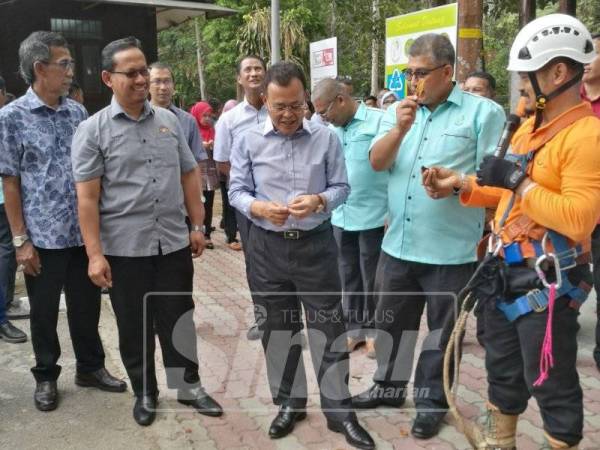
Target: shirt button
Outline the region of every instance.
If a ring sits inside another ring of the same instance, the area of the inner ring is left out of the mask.
[[[158,203],[159,201],[159,199],[155,199],[155,203]]]
[[[158,218],[156,218],[155,221],[158,222]]]
[[[153,183],[157,182],[156,181],[156,179],[153,179]],[[414,176],[413,177],[414,179]]]
[[[416,178],[416,175],[413,174],[412,177],[413,179]]]
[[[145,143],[146,143],[146,139],[142,139],[142,142]]]
[[[427,141],[429,139],[426,137],[424,137],[424,141]]]
[[[428,122],[432,122],[432,121],[431,117],[429,120],[428,118]]]
[[[152,159],[148,159],[147,162],[150,163],[152,162]]]
[[[412,196],[408,196],[408,200],[411,200],[412,198]]]
[[[407,218],[406,221],[409,222],[412,220],[409,218]]]

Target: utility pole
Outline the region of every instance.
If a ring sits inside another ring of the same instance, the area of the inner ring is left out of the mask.
[[[577,1],[575,0],[559,0],[559,7],[558,12],[574,16],[576,15],[576,5]]]
[[[280,61],[280,4],[279,0],[271,0],[271,64],[274,64]]]
[[[379,52],[379,25],[380,19],[379,0],[372,0],[372,19],[373,23],[372,28],[372,33],[371,78],[371,95],[376,95],[379,89],[378,82]]]
[[[458,33],[457,54],[457,67],[455,76],[458,82],[463,82],[469,74],[481,68],[482,31],[483,9],[483,0],[458,0],[458,23],[459,29]]]
[[[200,89],[200,95],[202,100],[206,100],[207,96],[204,78],[203,71],[203,67],[201,49],[201,42],[199,22],[197,16],[194,20],[195,29],[196,45],[197,66],[198,74]]]

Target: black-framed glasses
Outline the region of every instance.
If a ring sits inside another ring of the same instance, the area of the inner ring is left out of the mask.
[[[110,71],[110,73],[123,75],[130,79],[134,79],[138,77],[138,75],[140,75],[145,78],[149,77],[150,73],[147,67],[146,68],[133,70],[125,72],[123,71]]]
[[[149,83],[157,86],[164,85],[169,86],[173,85],[173,80],[171,79],[151,79]]]
[[[43,64],[48,65],[54,65],[59,67],[63,70],[66,71],[70,69],[73,70],[75,69],[75,60],[71,59],[66,59],[68,60],[62,60],[57,62],[41,61]]]
[[[446,66],[448,64],[443,64],[436,67],[429,69],[420,69],[412,70],[407,68],[402,71],[404,75],[406,80],[411,80],[414,76],[417,79],[421,79],[426,77],[433,72],[437,70]]]
[[[339,95],[336,95],[331,101],[325,110],[321,112],[317,112],[318,115],[322,118],[326,118],[331,111],[332,108]]]
[[[272,104],[268,103],[271,110],[277,113],[282,113],[286,111],[289,111],[294,114],[298,114],[304,111],[307,107],[306,103],[301,103],[288,105],[280,104]]]

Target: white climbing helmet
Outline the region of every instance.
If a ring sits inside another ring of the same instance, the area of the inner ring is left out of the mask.
[[[508,71],[523,72],[534,72],[541,68],[554,58],[561,57],[567,57],[583,64],[588,64],[593,60],[596,54],[590,33],[583,23],[574,17],[564,14],[550,14],[534,20],[521,29],[514,41],[510,51]]]

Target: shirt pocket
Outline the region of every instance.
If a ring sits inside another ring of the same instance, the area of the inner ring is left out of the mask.
[[[475,156],[475,139],[470,128],[466,127],[453,127],[443,131],[439,139],[438,147],[441,151],[440,154],[442,161],[439,162],[450,167],[455,167],[458,162],[462,164],[470,160],[474,160]]]
[[[349,149],[346,153],[346,159],[351,160],[367,160],[369,156],[369,150],[373,135],[359,134],[352,137],[349,141]]]
[[[176,137],[172,133],[168,132],[169,133],[159,133],[154,143],[156,149],[156,153],[158,165],[165,167],[179,167],[179,143]]]

